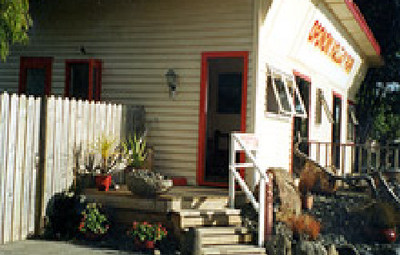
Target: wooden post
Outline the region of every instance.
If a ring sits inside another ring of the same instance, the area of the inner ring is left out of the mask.
[[[267,174],[269,178],[269,180],[266,185],[266,193],[265,200],[266,198],[265,207],[265,231],[264,229],[265,237],[265,241],[269,241],[272,235],[273,227],[273,176],[268,170]]]
[[[34,230],[35,235],[39,235],[44,227],[44,212],[43,208],[44,204],[45,182],[45,165],[46,143],[46,138],[47,104],[47,97],[42,97],[41,105],[40,110],[39,144],[38,167],[36,182],[37,182],[36,187],[37,187],[36,191],[36,195],[35,222],[35,232]]]

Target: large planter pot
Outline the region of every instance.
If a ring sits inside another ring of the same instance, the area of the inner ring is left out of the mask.
[[[111,179],[112,181],[111,175],[96,175],[95,178],[96,186],[99,191],[108,191],[111,184]]]
[[[161,175],[148,170],[142,169],[136,169],[138,170],[133,170],[129,172],[126,179],[126,183],[129,190],[134,194],[145,197],[153,197],[160,194],[167,192],[173,185],[172,180],[167,179]]]

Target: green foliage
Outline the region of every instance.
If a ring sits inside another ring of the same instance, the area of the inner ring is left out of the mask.
[[[103,135],[98,138],[91,151],[90,154],[91,159],[89,159],[90,162],[87,167],[90,170],[98,171],[99,170],[101,174],[110,174],[115,167],[121,162],[121,155],[118,144],[115,138],[110,137]],[[100,163],[96,165],[96,159],[100,157]]]
[[[101,212],[101,206],[96,204],[97,203],[89,203],[86,207],[86,208],[82,213],[82,218],[79,227],[79,231],[83,233],[87,233],[87,232],[95,234],[106,234],[109,228],[109,225],[107,217],[104,213]]]
[[[125,141],[122,145],[124,150],[124,157],[127,161],[127,165],[134,168],[142,168],[144,165],[147,155],[146,139],[144,137],[140,137],[140,139],[136,134],[132,137],[129,137],[126,142]]]
[[[29,29],[32,24],[31,18],[29,14],[29,0],[0,0],[0,56],[2,61],[5,61],[9,53],[10,47],[12,44],[21,43],[27,43],[28,39],[28,35],[27,33]]]
[[[168,233],[166,229],[160,224],[150,224],[147,222],[140,223],[135,221],[134,223],[133,221],[132,227],[127,231],[127,235],[133,239],[137,239],[143,242],[144,241],[159,241],[166,237]]]
[[[81,219],[81,213],[84,208],[84,198],[73,193],[69,192],[62,192],[64,193],[59,193],[52,197],[46,209],[46,214],[45,237],[51,239],[60,239],[67,240],[75,237],[78,233],[78,229],[79,223]]]
[[[383,229],[390,228],[394,228],[398,223],[398,218],[397,213],[393,206],[391,204],[384,202],[378,202],[373,204],[369,207],[365,209],[363,218],[364,217],[365,218],[368,225],[374,228]]]
[[[394,0],[384,1],[378,0],[356,0],[356,2],[367,21],[381,47],[381,54],[385,63],[383,67],[369,69],[357,95],[357,113],[360,123],[357,128],[357,135],[362,143],[369,138],[378,140],[382,143],[390,142],[390,140],[399,138],[398,130],[400,129],[399,121],[400,85],[399,87],[400,77],[400,32],[400,0]]]

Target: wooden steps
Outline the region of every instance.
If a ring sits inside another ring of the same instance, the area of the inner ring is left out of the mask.
[[[202,248],[200,255],[266,255],[265,248],[258,247],[254,245],[248,245],[237,244],[233,245],[220,245],[206,246]]]
[[[242,227],[242,222],[240,214],[240,210],[224,208],[215,210],[182,210],[175,212],[172,219],[175,227],[175,234],[181,238],[181,250],[183,255],[228,255],[243,254],[265,255],[265,249],[251,244],[253,240],[252,233],[249,232],[247,228]]]
[[[186,230],[189,228],[204,226],[241,226],[242,223],[240,214],[240,210],[232,209],[226,209],[210,210],[196,210],[190,209],[177,211],[172,214],[172,221],[175,227],[175,233]]]

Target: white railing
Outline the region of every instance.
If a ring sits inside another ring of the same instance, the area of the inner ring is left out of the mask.
[[[269,222],[265,222],[266,210],[266,187],[270,184],[271,180],[266,173],[265,169],[262,169],[257,162],[255,155],[253,154],[258,148],[258,139],[254,134],[242,133],[232,133],[230,142],[231,146],[230,150],[229,181],[229,206],[234,209],[235,203],[235,187],[237,182],[257,212],[259,217],[258,222],[258,244],[260,247],[264,245],[265,239],[265,224]],[[254,195],[237,169],[252,168],[260,175],[259,186],[259,191],[258,202]],[[236,152],[244,152],[249,162],[250,163],[236,163]]]

